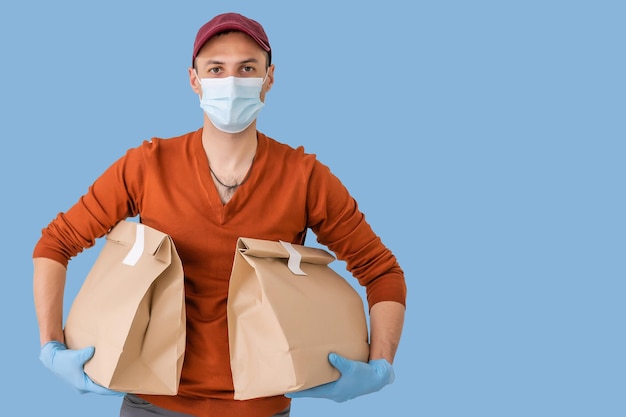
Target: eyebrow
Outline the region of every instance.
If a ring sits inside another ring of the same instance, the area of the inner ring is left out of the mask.
[[[222,61],[210,59],[204,63],[204,67],[208,66],[209,65],[222,65],[226,64]],[[243,60],[237,63],[239,64],[258,63],[259,61],[258,59],[254,58],[248,58],[244,60]]]

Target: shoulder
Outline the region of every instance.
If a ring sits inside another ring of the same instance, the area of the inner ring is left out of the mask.
[[[179,136],[165,138],[159,137],[153,137],[150,139],[143,142],[141,146],[146,149],[154,149],[173,150],[187,147],[191,144],[197,139],[201,138],[201,130],[197,130],[195,131],[189,132]]]
[[[295,147],[267,136],[259,132],[259,138],[266,148],[266,152],[265,153],[270,161],[276,162],[280,161],[285,164],[290,164],[300,165],[312,169],[317,161],[317,157],[315,154],[307,152],[303,146],[299,146]]]
[[[201,131],[192,131],[179,136],[166,138],[160,137],[153,137],[149,140],[145,140],[138,146],[128,150],[127,156],[139,156],[145,158],[149,158],[173,156],[178,156],[182,154],[189,154],[193,148],[196,140],[200,140]]]
[[[341,185],[339,180],[334,174],[329,166],[320,161],[315,153],[307,152],[303,146],[294,147],[259,133],[260,144],[264,143],[263,147],[265,151],[263,153],[266,167],[268,165],[267,169],[283,173],[287,172],[291,174],[298,173],[300,178],[307,182],[322,183],[334,183],[333,187]]]

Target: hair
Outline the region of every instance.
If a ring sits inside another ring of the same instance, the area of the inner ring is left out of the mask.
[[[268,69],[271,64],[271,54],[263,49],[263,51],[266,57],[266,70]],[[237,30],[226,30],[215,35],[212,37],[216,37],[224,35],[235,32],[245,33]],[[196,66],[197,57],[194,59],[193,66],[194,71],[197,67]]]

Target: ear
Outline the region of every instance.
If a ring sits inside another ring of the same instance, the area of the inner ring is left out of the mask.
[[[200,95],[201,93],[201,84],[198,78],[194,69],[195,68],[188,68],[190,86],[194,92],[195,93]]]
[[[275,66],[276,65],[272,64],[268,67],[267,79],[264,86],[265,92],[269,91],[271,88],[274,82],[274,72]]]
[[[275,67],[272,63],[268,68],[267,73],[267,77],[264,83],[262,88],[260,97],[263,102],[265,101],[265,94],[270,91],[273,85],[274,81],[274,71]]]

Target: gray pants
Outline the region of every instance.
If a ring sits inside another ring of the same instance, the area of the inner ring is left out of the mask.
[[[126,394],[124,397],[120,411],[120,417],[194,417],[191,415],[168,410],[154,405],[133,394]],[[271,417],[290,417],[290,406],[284,410]]]

